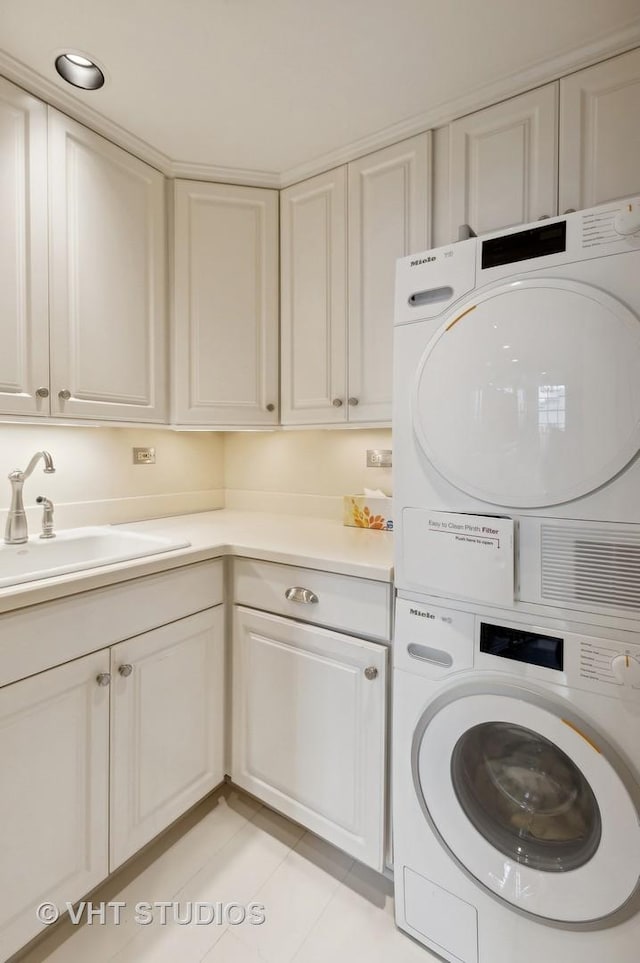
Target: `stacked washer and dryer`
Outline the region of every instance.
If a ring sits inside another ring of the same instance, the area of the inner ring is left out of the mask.
[[[393,686],[393,832],[397,924],[451,963],[637,963],[640,952],[640,272],[640,200],[632,199],[459,243],[398,261],[394,339],[394,487],[397,591]]]

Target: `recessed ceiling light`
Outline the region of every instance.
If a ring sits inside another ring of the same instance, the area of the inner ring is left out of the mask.
[[[55,64],[56,70],[64,80],[76,87],[89,90],[94,90],[103,86],[105,79],[103,72],[93,61],[81,55],[72,53],[66,53],[57,57]]]

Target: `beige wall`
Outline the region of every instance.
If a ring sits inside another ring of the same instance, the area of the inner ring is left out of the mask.
[[[382,489],[386,494],[391,494],[391,470],[367,469],[365,461],[367,448],[392,448],[390,429],[352,429],[346,430],[308,430],[265,433],[230,433],[225,438],[225,479],[227,507],[279,511],[340,518],[342,510],[342,495],[363,492],[364,487]]]
[[[37,495],[42,494],[52,498],[56,506],[56,521],[59,526],[123,521],[221,507],[224,496],[224,436],[213,433],[177,433],[168,430],[24,425],[0,425],[0,521],[4,524],[4,513],[10,501],[10,486],[5,476],[12,470],[25,468],[34,451],[45,448],[51,452],[57,471],[52,475],[44,475],[39,465],[25,485],[25,505],[33,506]],[[137,466],[132,463],[132,446],[156,448],[156,465]],[[35,520],[40,514],[36,507],[28,512]]]
[[[24,487],[31,531],[38,526],[41,512],[35,504],[36,495],[46,495],[54,501],[57,527],[127,521],[225,507],[341,518],[343,495],[361,492],[365,486],[391,493],[391,471],[365,468],[366,448],[392,448],[390,429],[319,430],[220,433],[208,432],[175,432],[166,430],[0,424],[0,523],[3,527],[11,491],[6,477],[11,470],[25,468],[34,451],[45,448],[51,452],[57,470],[54,475],[44,475],[39,465]],[[131,449],[135,446],[156,447],[156,465],[134,466]]]

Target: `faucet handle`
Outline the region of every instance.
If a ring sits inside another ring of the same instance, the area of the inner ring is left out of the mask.
[[[53,518],[54,506],[52,501],[44,496],[37,496],[36,502],[43,505],[42,531],[39,537],[43,539],[55,538],[55,533],[53,530]]]

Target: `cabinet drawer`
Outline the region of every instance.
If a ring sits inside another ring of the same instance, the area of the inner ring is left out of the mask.
[[[359,635],[385,641],[390,639],[391,617],[391,587],[389,583],[250,559],[234,559],[234,601],[239,604]]]
[[[0,686],[34,674],[218,604],[223,601],[223,561],[218,559],[186,566],[27,608],[0,616]]]

